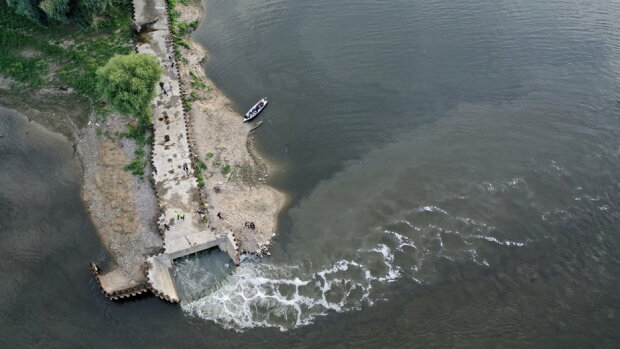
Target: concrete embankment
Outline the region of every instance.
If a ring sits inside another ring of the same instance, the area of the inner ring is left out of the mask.
[[[157,98],[153,102],[153,122],[154,126],[152,162],[153,176],[156,194],[160,209],[158,224],[164,243],[164,249],[162,253],[147,257],[144,271],[146,275],[146,283],[138,285],[128,285],[122,274],[115,270],[102,274],[95,264],[90,265],[105,295],[112,299],[117,299],[141,293],[147,289],[159,297],[171,302],[179,302],[172,273],[174,259],[217,246],[229,254],[235,263],[239,264],[239,248],[233,233],[216,229],[208,225],[205,212],[205,206],[196,180],[194,158],[189,140],[187,115],[182,103],[178,67],[171,41],[168,16],[165,0],[134,0],[134,19],[137,24],[149,22],[148,31],[141,33],[136,45],[137,52],[154,55],[165,69]]]

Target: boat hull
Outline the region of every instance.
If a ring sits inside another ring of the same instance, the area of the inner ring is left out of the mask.
[[[248,122],[252,120],[258,116],[265,108],[267,106],[268,102],[266,98],[263,98],[258,102],[245,114],[243,122]],[[262,106],[261,104],[262,101]]]

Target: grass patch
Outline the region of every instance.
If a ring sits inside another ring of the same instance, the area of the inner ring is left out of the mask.
[[[221,173],[224,175],[227,175],[231,170],[231,166],[228,164],[224,165],[221,169]]]
[[[195,175],[197,180],[197,184],[199,188],[203,188],[205,186],[204,177],[203,173],[200,171],[195,171]]]
[[[191,23],[178,22],[180,15],[179,11],[174,10],[177,4],[177,0],[167,0],[169,11],[168,9],[169,19],[169,24],[173,42],[175,46],[175,53],[179,58],[181,55],[178,46],[190,49],[190,45],[182,39],[182,37],[189,34],[192,30]]]
[[[214,153],[210,152],[209,151],[206,155],[206,158],[209,159],[213,158],[214,157]]]
[[[133,139],[136,143],[140,147],[151,143],[151,138],[147,136],[147,135],[150,130],[151,124],[150,120],[147,116],[143,116],[138,118],[138,120],[131,123],[127,132],[123,133],[122,136],[126,138]]]
[[[124,170],[130,172],[134,175],[143,176],[144,174],[144,169],[146,165],[146,161],[143,159],[134,159],[132,162],[124,167]]]
[[[192,108],[192,104],[190,99],[186,96],[182,96],[182,104],[185,111],[189,112]]]
[[[97,82],[96,70],[107,63],[110,58],[117,54],[125,55],[134,52],[133,39],[131,28],[132,18],[132,2],[128,0],[114,0],[103,15],[97,17],[89,28],[81,28],[76,25],[63,24],[47,27],[35,24],[26,18],[15,14],[14,9],[6,5],[6,1],[0,1],[0,75],[9,77],[17,81],[12,87],[12,91],[25,93],[42,88],[71,87],[79,95],[87,97],[90,101],[92,107],[100,116],[110,112],[111,108],[103,102],[96,88]],[[131,124],[128,131],[118,135],[135,140],[137,147],[134,160],[123,168],[132,174],[142,176],[147,162],[144,146],[150,143],[149,131],[150,127],[150,118],[146,115],[141,117]]]
[[[141,177],[144,175],[144,170],[148,162],[145,155],[144,147],[152,142],[152,138],[149,136],[151,124],[150,119],[147,115],[139,116],[139,119],[130,124],[129,130],[121,135],[123,137],[134,140],[137,148],[134,152],[134,160],[129,164],[124,167],[124,170],[130,172],[134,175],[137,175]]]
[[[193,90],[192,90],[190,94],[191,99],[194,101],[198,99],[199,97],[199,95],[197,91]]]
[[[194,88],[201,89],[201,90],[207,87],[207,86],[197,75],[194,71],[190,71],[189,73],[192,79],[191,84]]]
[[[104,16],[99,17],[91,27],[83,29],[75,25],[61,25],[49,27],[40,26],[21,16],[15,14],[14,10],[4,1],[0,1],[0,48],[0,74],[10,77],[17,81],[21,90],[32,90],[47,86],[65,86],[74,88],[79,95],[90,97],[93,109],[97,106],[100,98],[96,92],[96,69],[104,64],[115,54],[127,54],[133,51],[131,28],[131,0],[114,0]],[[35,53],[25,56],[24,52]]]
[[[205,185],[204,179],[204,175],[202,171],[207,169],[206,165],[197,157],[194,158],[195,167],[194,171],[197,182],[198,187],[203,188]]]
[[[197,157],[195,157],[195,161],[196,167],[202,170],[206,170],[207,168],[206,164],[203,162]]]
[[[147,163],[146,156],[145,152],[142,146],[138,146],[134,152],[135,157],[133,161],[129,164],[124,167],[124,170],[130,172],[134,175],[143,176],[145,167]]]

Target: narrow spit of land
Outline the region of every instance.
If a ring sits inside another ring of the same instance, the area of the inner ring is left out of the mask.
[[[153,151],[152,155],[153,177],[161,214],[158,221],[159,228],[163,235],[164,245],[164,252],[147,258],[147,287],[154,293],[162,298],[174,302],[179,301],[171,271],[173,267],[172,261],[176,258],[217,246],[229,254],[235,263],[239,264],[239,250],[232,232],[215,231],[207,223],[208,219],[195,175],[192,151],[190,147],[186,117],[183,107],[175,54],[172,46],[165,0],[134,0],[134,20],[136,24],[155,22],[149,25],[148,31],[140,33],[136,46],[138,52],[155,56],[165,68],[160,84],[159,94],[153,103]],[[120,272],[113,270],[105,274],[97,275],[103,291],[109,294],[118,288],[123,282]]]
[[[117,299],[151,291],[175,302],[174,281],[168,275],[174,259],[188,253],[219,246],[238,262],[239,252],[266,254],[276,229],[277,216],[285,202],[285,196],[264,184],[269,169],[253,149],[251,125],[242,123],[240,114],[232,108],[233,103],[210,82],[204,73],[205,50],[188,37],[205,15],[200,0],[174,1],[140,1],[116,0],[109,12],[96,19],[100,28],[81,30],[70,26],[54,27],[43,30],[1,5],[9,15],[1,16],[0,30],[13,40],[4,54],[5,59],[18,65],[24,62],[37,61],[41,68],[25,77],[7,65],[0,74],[0,103],[13,107],[52,130],[61,132],[72,139],[75,154],[80,158],[83,169],[83,199],[104,245],[111,254],[103,269],[90,265],[107,297]],[[110,111],[92,88],[96,81],[93,72],[115,54],[128,54],[133,49],[156,56],[166,71],[162,79],[164,89],[153,102],[154,140],[151,148],[127,138],[130,118]],[[134,177],[124,169],[139,152],[152,157],[153,164]],[[132,7],[134,24],[143,24],[135,44],[130,29]]]
[[[163,239],[163,247],[160,253],[145,256],[146,264],[140,267],[145,273],[143,286],[135,286],[135,281],[122,277],[126,274],[116,268],[104,274],[93,264],[93,270],[105,293],[112,299],[122,298],[149,290],[164,299],[174,302],[179,301],[171,271],[174,266],[174,259],[217,246],[239,264],[240,252],[263,254],[266,250],[275,234],[277,216],[286,201],[284,195],[263,184],[268,175],[267,166],[253,150],[250,125],[241,122],[241,116],[230,108],[231,103],[206,77],[202,67],[206,57],[202,47],[186,37],[185,45],[173,47],[171,32],[190,22],[198,24],[204,13],[198,0],[172,9],[167,8],[165,0],[134,0],[134,21],[141,28],[136,45],[137,51],[157,57],[165,71],[160,83],[158,95],[153,104],[152,175],[160,211],[157,224]],[[187,107],[189,94],[194,105]],[[250,229],[247,222],[252,222]]]

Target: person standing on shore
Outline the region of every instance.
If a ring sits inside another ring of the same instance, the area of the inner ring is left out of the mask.
[[[167,97],[167,94],[168,96],[167,91],[165,87],[164,82],[160,81],[159,84],[159,85],[161,89],[165,96],[166,95]]]

